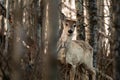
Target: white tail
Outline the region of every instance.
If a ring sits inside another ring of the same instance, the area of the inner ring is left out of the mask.
[[[87,67],[86,68],[90,73],[92,77],[92,80],[95,80],[95,71],[93,67],[93,50],[91,46],[86,42],[81,40],[72,40],[72,38],[75,26],[75,21],[69,20],[64,20],[63,23],[63,31],[59,41],[58,57],[58,61],[59,59],[62,63],[69,64],[72,66],[72,67],[70,71],[70,80],[74,80],[75,75],[76,71],[76,67],[81,64],[83,64]]]

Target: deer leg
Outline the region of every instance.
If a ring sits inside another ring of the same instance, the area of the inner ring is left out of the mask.
[[[88,71],[89,71],[92,78],[92,80],[96,80],[96,73],[94,69],[94,67],[93,67],[89,65],[89,66],[86,67]]]
[[[70,72],[70,80],[75,80],[75,75],[76,69],[75,65],[74,68],[72,65]]]
[[[94,68],[91,68],[90,70],[92,78],[92,80],[96,80],[95,77],[96,79],[96,74]]]

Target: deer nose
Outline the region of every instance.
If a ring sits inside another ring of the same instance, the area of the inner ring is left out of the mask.
[[[70,29],[69,31],[68,29],[68,33],[70,33],[70,34],[74,32]]]

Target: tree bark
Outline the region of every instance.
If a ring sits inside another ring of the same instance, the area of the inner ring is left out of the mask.
[[[112,6],[113,20],[112,37],[111,35],[112,40],[111,45],[112,45],[111,48],[112,46],[111,51],[113,53],[114,59],[114,65],[113,70],[114,74],[113,72],[114,76],[114,80],[119,80],[120,78],[120,67],[119,69],[120,65],[119,62],[120,64],[120,34],[119,36],[120,30],[120,13],[119,15],[120,11],[120,1],[118,0],[112,0]]]
[[[89,18],[88,22],[89,26],[88,28],[90,32],[89,35],[88,39],[86,38],[89,42],[90,44],[93,48],[94,55],[94,59],[93,64],[94,62],[94,67],[96,67],[96,56],[98,49],[98,40],[97,42],[98,38],[98,28],[99,30],[97,19],[98,21],[97,12],[97,5],[95,4],[97,4],[96,0],[88,0],[88,20]]]

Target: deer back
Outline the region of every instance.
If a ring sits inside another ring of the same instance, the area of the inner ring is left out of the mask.
[[[85,63],[86,63],[87,59],[88,61],[88,63],[91,58],[92,60],[93,52],[92,48],[87,42],[80,40],[81,41],[77,40],[72,40],[70,45],[65,49],[67,49],[66,54],[66,62],[71,64],[72,65],[80,64]]]

